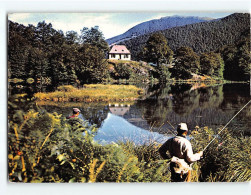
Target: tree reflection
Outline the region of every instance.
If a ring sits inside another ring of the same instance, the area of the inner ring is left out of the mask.
[[[96,124],[97,128],[101,127],[102,124],[105,119],[106,119],[109,112],[109,106],[105,106],[101,104],[95,104],[95,106],[91,106],[87,104],[86,106],[82,107],[83,111],[82,114],[84,117],[84,118],[88,120],[90,124]]]
[[[193,127],[199,124],[204,124],[213,117],[215,111],[221,104],[224,98],[223,93],[223,86],[219,86],[203,88],[200,88],[192,90],[192,85],[188,84],[178,84],[174,85],[165,86],[164,88],[156,90],[156,94],[152,92],[153,95],[146,100],[141,101],[136,104],[142,112],[142,116],[146,119],[149,125],[155,124],[155,127],[159,127],[164,124],[163,128],[167,127],[168,122],[175,125],[182,121],[190,123],[192,127]],[[205,113],[210,116],[209,119],[204,115]]]

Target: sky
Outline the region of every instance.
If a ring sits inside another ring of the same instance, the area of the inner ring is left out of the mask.
[[[154,19],[159,19],[162,17],[177,15],[184,16],[194,16],[216,18],[222,18],[233,13],[208,12],[192,13],[194,12],[184,13],[167,13],[149,12],[143,13],[137,13],[14,13],[8,14],[8,19],[14,22],[25,25],[32,24],[35,26],[40,22],[44,21],[47,23],[51,23],[54,29],[61,30],[65,33],[72,30],[80,34],[80,30],[84,27],[90,28],[95,26],[99,26],[99,28],[102,32],[106,40],[107,39],[125,32],[134,26],[140,23]]]

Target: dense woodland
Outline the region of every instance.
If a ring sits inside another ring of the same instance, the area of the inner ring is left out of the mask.
[[[210,57],[214,61],[220,60],[218,54],[220,54],[224,61],[225,66],[224,69],[224,78],[230,80],[249,80],[249,62],[250,58],[249,53],[250,49],[250,35],[249,31],[250,27],[250,14],[233,14],[229,16],[221,19],[212,21],[199,23],[178,27],[156,32],[162,34],[164,35],[168,42],[168,46],[173,50],[175,54],[179,53],[179,49],[185,46],[189,50],[194,52],[201,58],[200,61],[203,65],[201,73],[213,72],[211,70],[207,70],[206,64],[211,64],[207,62]],[[143,35],[120,43],[121,44],[125,44],[134,55],[132,57],[136,60],[142,59],[142,51],[147,44],[147,41],[156,33]]]
[[[234,14],[222,19],[178,27],[163,31],[138,37],[125,43],[131,52],[133,57],[140,61],[153,62],[158,66],[150,68],[143,67],[144,63],[138,64],[138,67],[129,63],[112,63],[106,60],[107,54],[109,47],[97,25],[89,29],[85,27],[81,30],[81,35],[74,31],[69,31],[64,34],[62,31],[54,29],[50,23],[40,22],[35,26],[31,25],[27,26],[9,21],[8,48],[8,77],[16,82],[20,81],[21,85],[29,83],[29,85],[38,91],[43,91],[45,86],[50,86],[52,90],[61,85],[72,85],[79,86],[88,83],[100,83],[112,80],[125,79],[132,81],[139,78],[143,81],[147,81],[156,79],[162,82],[167,82],[170,78],[181,79],[188,79],[192,78],[194,74],[205,75],[218,79],[237,80],[249,80],[250,45],[249,36],[249,14]],[[170,69],[170,64],[175,65]]]
[[[79,84],[100,82],[107,76],[107,62],[105,58],[106,53],[109,49],[108,45],[104,40],[102,33],[99,31],[98,27],[89,28],[83,28],[80,35],[73,31],[68,31],[65,36],[62,31],[58,31],[52,28],[52,25],[40,21],[36,27],[32,25],[26,26],[9,21],[8,57],[9,78],[12,79],[28,80],[39,89],[44,85],[58,86],[64,84]]]
[[[250,30],[250,14],[233,14],[221,19],[217,19],[212,21],[204,22],[182,26],[160,31],[166,38],[171,49],[174,50],[183,46],[191,47],[196,53],[200,53],[213,51],[225,45],[231,45],[237,42],[246,30]],[[132,53],[139,53],[140,49],[147,41],[151,34],[147,34],[132,39],[127,41],[123,42],[128,48]]]

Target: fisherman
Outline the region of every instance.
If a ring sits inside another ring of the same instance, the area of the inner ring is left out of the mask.
[[[180,123],[177,128],[177,132],[178,132],[177,136],[174,137],[169,139],[160,147],[159,152],[162,158],[164,159],[168,159],[168,156],[166,152],[169,151],[171,158],[170,168],[171,174],[171,181],[174,182],[190,182],[191,178],[191,169],[192,171],[191,164],[194,162],[198,161],[203,155],[203,151],[197,152],[199,153],[193,154],[193,152],[192,147],[190,141],[186,139],[186,138],[188,131],[187,124],[185,123]]]
[[[73,115],[65,117],[68,119],[78,117],[80,113],[80,110],[77,108],[73,108]]]

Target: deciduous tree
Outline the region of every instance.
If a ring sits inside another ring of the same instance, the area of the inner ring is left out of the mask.
[[[191,48],[187,47],[181,47],[176,51],[175,62],[174,66],[171,70],[172,74],[172,77],[174,77],[178,79],[188,79],[192,77],[192,73],[198,73],[199,67],[200,69],[199,57]]]
[[[173,54],[172,50],[168,46],[166,38],[160,33],[155,33],[151,35],[146,43],[145,47],[143,49],[143,54],[146,61],[156,63],[158,67],[162,63],[166,64],[170,63],[173,56]]]
[[[200,63],[201,69],[200,68],[201,73],[207,75],[217,77],[221,79],[223,79],[224,63],[224,62],[220,54],[219,53],[209,52],[210,53],[205,53],[201,55],[200,59]]]

